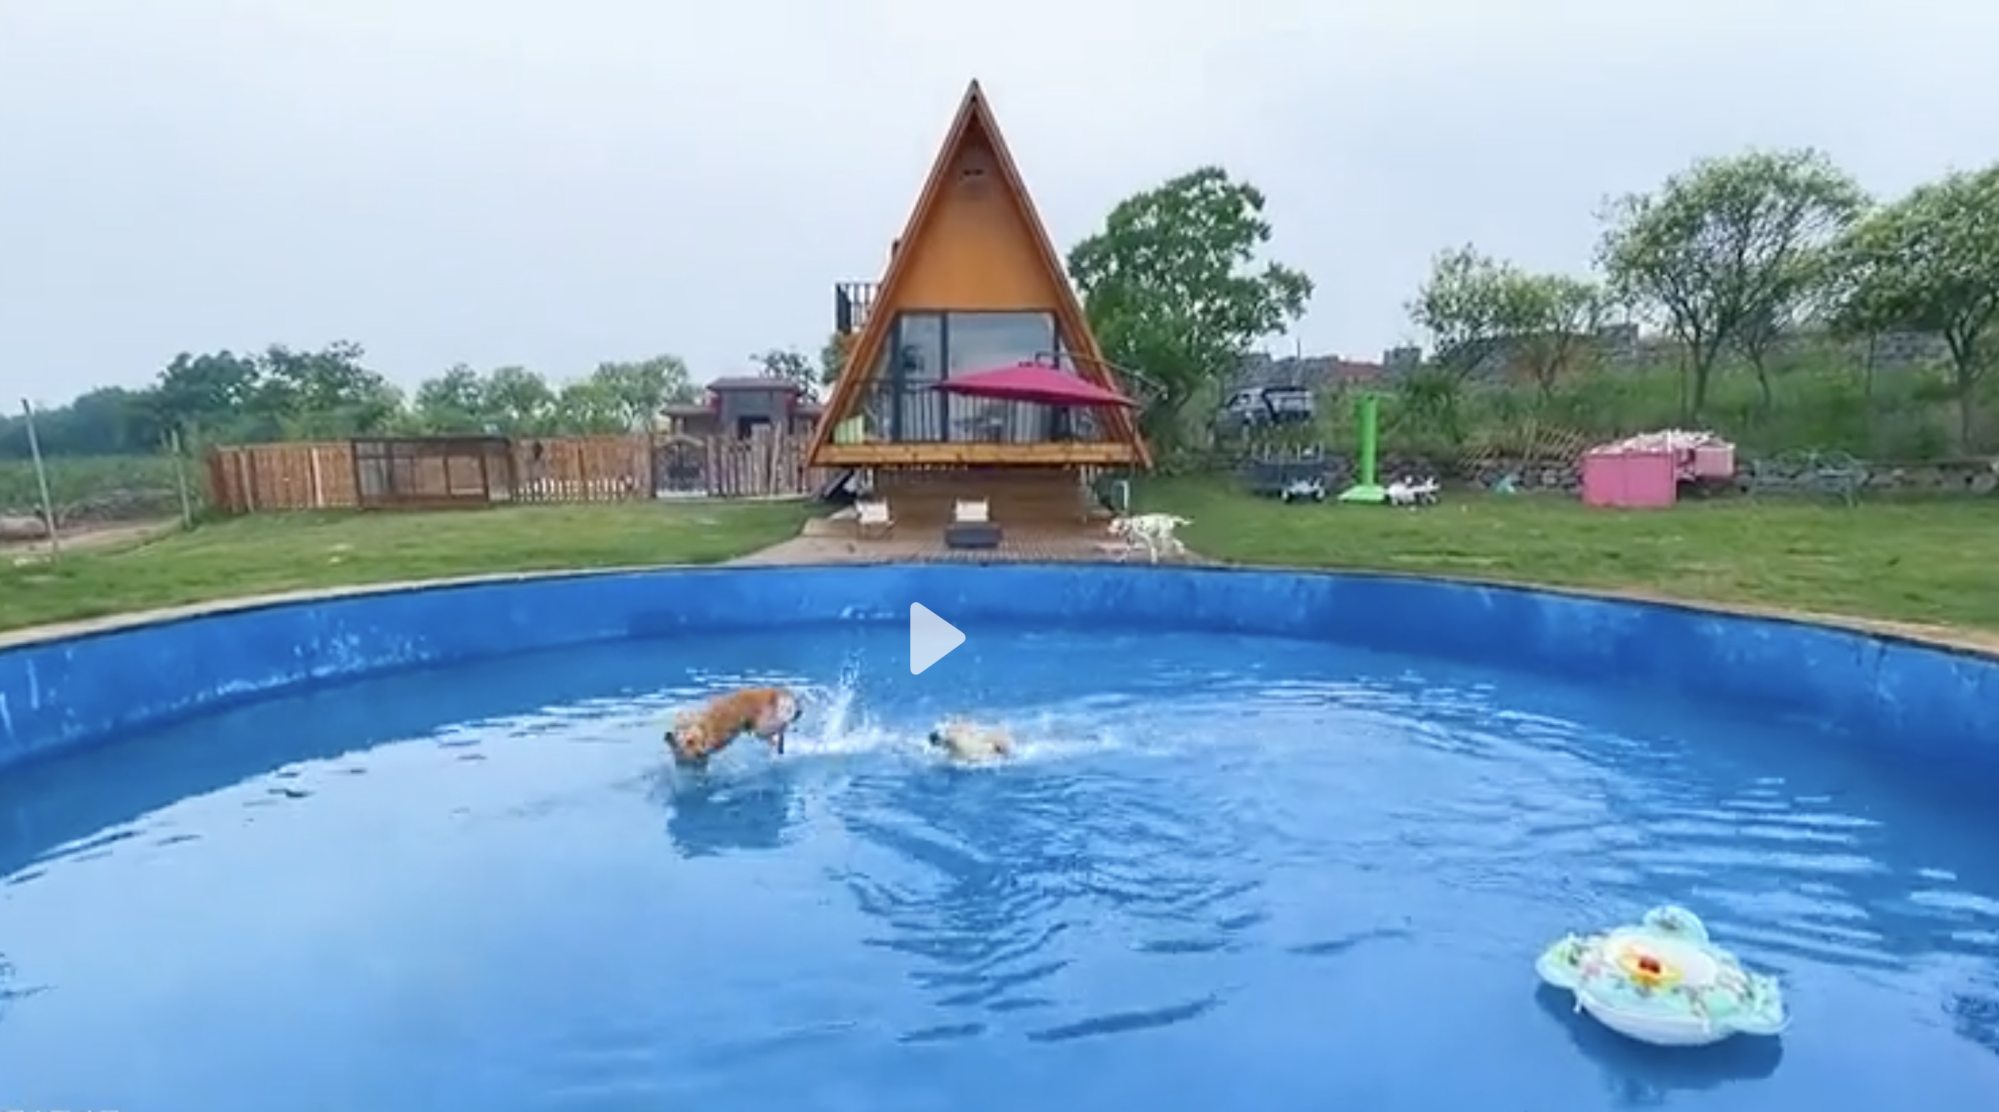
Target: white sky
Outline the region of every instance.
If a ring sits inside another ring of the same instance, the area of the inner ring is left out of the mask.
[[[1269,194],[1276,256],[1309,272],[1319,290],[1295,339],[1307,350],[1369,358],[1412,336],[1402,308],[1437,248],[1466,240],[1535,268],[1585,268],[1604,195],[1649,187],[1696,156],[1754,145],[1820,145],[1877,193],[1892,194],[1944,171],[1999,161],[1999,4],[1989,0],[1677,0],[1418,0],[1362,4],[1310,0],[1018,0],[982,5],[912,0],[0,0],[0,400],[59,401],[98,384],[142,385],[178,351],[362,341],[374,367],[406,387],[451,365],[521,363],[563,380],[608,359],[679,353],[701,379],[744,370],[751,351],[790,345],[815,355],[830,328],[833,281],[875,278],[968,79],[980,77],[1059,247],[1067,250],[1122,196],[1201,163],[1219,162]]]

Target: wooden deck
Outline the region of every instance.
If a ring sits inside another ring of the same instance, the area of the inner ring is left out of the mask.
[[[1142,551],[1133,554],[1110,540],[1105,519],[1056,525],[1002,526],[1004,536],[998,549],[950,549],[944,543],[943,522],[908,522],[897,513],[897,523],[889,535],[860,537],[851,510],[812,520],[797,538],[735,560],[733,564],[761,566],[785,564],[942,562],[947,563],[1060,562],[1096,562],[1145,561]]]

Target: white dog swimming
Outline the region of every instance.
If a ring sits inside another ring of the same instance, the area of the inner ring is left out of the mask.
[[[1013,750],[1013,743],[1009,732],[1003,727],[985,727],[964,719],[952,718],[941,723],[928,734],[929,744],[945,751],[954,760],[969,763],[980,763],[1010,756]]]
[[[1190,519],[1169,514],[1153,513],[1113,519],[1109,525],[1110,534],[1128,545],[1144,547],[1151,562],[1156,563],[1162,553],[1170,557],[1185,556],[1186,549],[1174,534],[1177,528],[1191,523]]]

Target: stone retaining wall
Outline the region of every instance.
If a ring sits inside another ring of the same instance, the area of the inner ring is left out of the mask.
[[[1427,456],[1390,453],[1378,458],[1378,478],[1385,484],[1401,476],[1416,479],[1433,476],[1448,482],[1489,487],[1509,473],[1520,490],[1577,492],[1581,484],[1580,461],[1496,457],[1469,467],[1461,461],[1441,461]],[[1993,496],[1999,489],[1999,459],[1976,458],[1908,463],[1861,463],[1866,479],[1861,489],[1881,493],[1924,493]],[[1773,486],[1805,485],[1810,463],[1802,456],[1779,456],[1759,462],[1743,459],[1738,461],[1738,476],[1745,487],[1753,476],[1767,476]],[[1351,454],[1328,453],[1324,470],[1328,489],[1340,490],[1354,481],[1356,466]]]

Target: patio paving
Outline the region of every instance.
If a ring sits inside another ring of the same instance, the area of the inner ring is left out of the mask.
[[[809,520],[799,536],[729,562],[739,566],[765,566],[790,564],[939,562],[946,563],[1045,562],[1146,562],[1143,550],[1132,550],[1110,539],[1104,520],[1070,522],[1042,521],[1002,525],[1002,542],[996,549],[950,549],[944,543],[942,521],[898,521],[888,535],[860,537],[851,508],[832,515]],[[1191,553],[1181,559],[1161,563],[1203,563]]]

